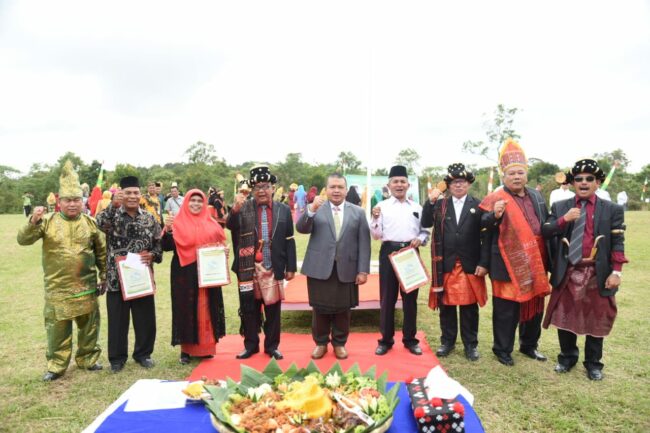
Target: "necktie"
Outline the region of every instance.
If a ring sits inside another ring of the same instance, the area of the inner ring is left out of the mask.
[[[568,258],[571,264],[576,264],[582,260],[582,249],[584,233],[586,222],[586,200],[580,200],[581,206],[580,217],[576,221],[573,228],[570,241],[569,248]]]
[[[334,213],[333,218],[334,218],[335,230],[336,238],[338,239],[340,233],[341,225],[341,219],[339,213],[340,210],[338,206],[335,206],[333,209]]]
[[[266,269],[270,269],[272,265],[271,260],[271,255],[269,234],[268,223],[268,218],[266,210],[267,206],[262,204],[261,220],[263,245],[262,249],[263,257],[263,265]]]

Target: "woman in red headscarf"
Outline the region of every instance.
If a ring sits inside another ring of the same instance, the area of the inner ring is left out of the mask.
[[[177,216],[167,218],[162,243],[164,251],[175,251],[171,266],[172,334],[172,345],[181,344],[180,364],[190,363],[190,357],[212,357],[216,352],[216,344],[219,338],[225,335],[225,320],[224,305],[221,287],[211,288],[199,288],[197,269],[197,248],[209,244],[225,244],[226,236],[221,226],[209,214],[206,196],[201,190],[193,189],[187,193]]]

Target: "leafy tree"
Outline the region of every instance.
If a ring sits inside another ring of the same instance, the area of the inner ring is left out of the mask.
[[[395,160],[396,164],[405,166],[409,174],[415,174],[416,168],[419,164],[420,156],[416,150],[412,148],[407,148],[400,151],[397,156]]]
[[[371,174],[374,176],[388,176],[389,173],[387,169],[383,168],[378,168]]]
[[[188,157],[189,163],[194,164],[215,164],[218,160],[215,147],[211,144],[208,144],[201,141],[198,141],[192,145],[185,151],[185,155]]]
[[[515,108],[507,108],[502,104],[498,104],[493,114],[494,118],[484,121],[483,125],[487,138],[487,143],[483,141],[465,141],[462,146],[464,151],[476,155],[483,156],[494,163],[498,163],[498,150],[502,143],[508,138],[518,139],[520,136],[513,127],[515,114],[521,109]]]
[[[625,153],[622,149],[617,149],[611,152],[597,153],[593,155],[593,159],[597,161],[600,167],[607,173],[616,162],[618,171],[625,171],[629,165],[630,161]]]
[[[542,183],[551,178],[560,170],[559,166],[555,164],[546,162],[542,160],[534,158],[529,158],[530,167],[528,173],[528,180],[538,183]]]
[[[344,175],[350,171],[354,171],[359,169],[361,162],[351,151],[347,152],[340,152],[336,164],[337,164],[337,168],[341,170],[342,174]]]

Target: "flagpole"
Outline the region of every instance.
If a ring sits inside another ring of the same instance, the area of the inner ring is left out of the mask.
[[[371,190],[371,171],[373,163],[372,142],[371,133],[372,115],[371,111],[372,103],[372,48],[368,46],[368,77],[366,91],[367,95],[366,96],[367,106],[365,112],[365,129],[364,139],[366,142],[366,158],[367,162],[366,177],[366,184],[365,188],[366,194],[365,212],[367,220],[370,221],[371,217],[371,205],[372,201]]]

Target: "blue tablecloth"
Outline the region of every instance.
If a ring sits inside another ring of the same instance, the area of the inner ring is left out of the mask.
[[[210,413],[201,402],[195,403],[188,403],[185,408],[168,410],[161,410],[138,412],[124,412],[125,402],[114,411],[97,429],[96,433],[212,433],[216,431],[210,422]],[[400,401],[394,413],[394,418],[389,433],[417,433],[416,422],[410,404],[408,393],[406,387],[402,385],[399,392]],[[484,430],[477,415],[469,404],[461,395],[457,397],[465,406],[465,428],[467,433],[483,433]],[[393,382],[388,384],[389,388],[393,386]]]

